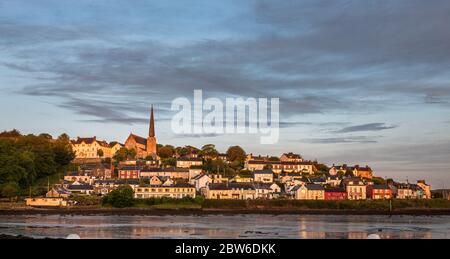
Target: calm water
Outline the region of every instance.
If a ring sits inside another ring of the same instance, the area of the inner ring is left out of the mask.
[[[32,215],[34,216],[0,216],[0,234],[21,235],[30,236],[38,238],[47,237],[65,237],[70,234],[74,233],[84,238],[319,238],[366,238],[368,234],[377,233],[383,238],[415,238],[419,239],[440,238],[450,238],[450,216],[355,216],[307,215],[281,215],[277,216],[265,215],[236,215],[232,216],[218,215],[194,216],[53,216]]]

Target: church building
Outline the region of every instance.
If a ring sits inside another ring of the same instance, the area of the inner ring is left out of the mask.
[[[150,120],[149,131],[148,137],[146,138],[141,137],[132,133],[131,132],[124,144],[127,149],[136,149],[136,158],[145,158],[149,156],[156,158],[157,150],[157,144],[155,136],[154,121],[153,104],[151,110]]]

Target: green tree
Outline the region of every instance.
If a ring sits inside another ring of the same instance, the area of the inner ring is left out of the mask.
[[[47,133],[42,133],[38,136],[44,138],[45,138],[49,140],[52,140],[53,139],[52,135],[51,135]]]
[[[268,160],[269,161],[276,162],[281,160],[279,158],[275,156],[271,156]]]
[[[14,138],[21,137],[21,135],[19,131],[15,129],[14,129],[10,131],[4,131],[0,133],[0,137],[9,138]]]
[[[157,149],[157,155],[163,159],[173,157],[175,149],[171,146],[169,145],[165,145],[167,146],[163,146]]]
[[[101,158],[104,156],[104,151],[102,149],[98,149],[97,152],[97,156]]]
[[[136,150],[132,149],[128,149],[124,147],[123,147],[117,151],[113,157],[114,160],[118,162],[122,162],[127,160],[128,159],[134,159],[136,156]]]
[[[347,171],[346,169],[345,176],[351,177],[355,176],[354,175],[353,171],[348,169]]]
[[[134,193],[132,188],[128,185],[123,185],[118,187],[103,198],[103,204],[108,204],[114,207],[119,208],[132,207],[134,204]]]
[[[189,149],[185,147],[177,147],[175,150],[176,154],[178,154],[180,156],[185,156],[189,154]]]
[[[329,168],[329,167],[324,164],[316,163],[315,165],[316,167],[319,172],[324,172],[322,173],[328,174],[330,169]]]
[[[74,160],[75,158],[75,153],[72,149],[72,145],[71,145],[69,136],[68,135],[64,133],[64,134],[60,135],[56,141],[55,140],[54,148],[55,160],[59,165],[63,167],[70,164],[70,162]]]
[[[246,156],[246,152],[239,146],[232,146],[231,148],[230,146],[226,153],[228,161],[234,162],[235,161],[241,161],[241,162],[245,161]]]
[[[135,149],[127,149],[127,158],[130,159],[135,159],[137,155],[137,153]]]
[[[218,154],[219,154],[215,147],[215,145],[211,144],[206,144],[208,145],[204,145],[201,150],[201,155],[205,157],[208,157],[212,159],[217,158]]]
[[[20,189],[19,185],[15,182],[9,182],[1,186],[1,193],[3,197],[6,197],[10,199],[11,202],[19,193]]]
[[[176,159],[172,157],[167,158],[161,159],[161,165],[164,167],[175,167],[176,165]]]

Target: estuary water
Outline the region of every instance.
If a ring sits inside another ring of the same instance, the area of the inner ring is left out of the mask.
[[[376,233],[384,239],[400,238],[405,239],[415,239],[450,238],[450,216],[379,216],[373,215],[367,216],[335,215],[207,215],[201,216],[195,215],[177,216],[107,216],[97,215],[93,216],[47,215],[0,215],[0,234],[29,236],[36,238],[64,238],[71,234],[76,234],[83,238],[99,238],[103,239],[116,238],[142,238],[146,239],[163,238],[263,238],[289,238],[302,239],[306,238],[323,239],[365,239],[370,234]]]

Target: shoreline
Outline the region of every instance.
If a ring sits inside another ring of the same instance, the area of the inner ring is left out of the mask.
[[[380,210],[359,210],[315,209],[297,209],[283,208],[261,209],[209,209],[181,209],[132,208],[44,208],[20,208],[22,209],[13,208],[11,209],[0,209],[0,215],[67,215],[90,216],[96,215],[113,216],[163,216],[171,215],[192,216],[217,215],[230,215],[249,214],[272,215],[385,215],[383,216],[396,215],[425,216],[435,216],[450,215],[450,209],[428,209],[424,208],[402,209],[393,210],[392,212]]]

